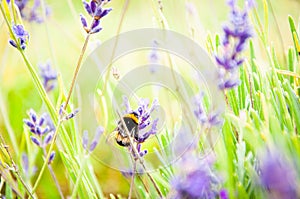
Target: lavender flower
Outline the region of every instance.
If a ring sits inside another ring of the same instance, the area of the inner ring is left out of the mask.
[[[45,150],[46,146],[50,143],[53,138],[54,133],[53,128],[53,124],[50,118],[47,113],[42,114],[38,119],[38,117],[35,111],[31,109],[28,114],[29,115],[29,119],[25,119],[23,120],[26,125],[30,130],[30,132],[34,135],[30,136],[30,138],[33,143],[39,147]],[[52,155],[52,160],[54,159],[54,155]]]
[[[130,105],[128,98],[125,95],[123,98],[123,104],[126,110],[122,113],[124,114],[135,113],[139,119],[138,128],[139,130],[138,137],[133,140],[137,143],[136,147],[139,157],[141,157],[145,156],[148,152],[147,150],[142,150],[141,144],[147,140],[151,135],[156,135],[157,131],[158,118],[152,120],[150,116],[153,111],[158,107],[158,102],[156,99],[153,101],[151,107],[148,99],[140,99],[138,107],[136,110],[133,110]],[[133,149],[129,145],[129,150],[133,155],[136,159],[137,154],[135,154]]]
[[[283,156],[283,155],[278,152],[274,152],[272,153],[268,152],[262,160],[261,167],[260,166],[261,171],[260,182],[263,187],[269,192],[269,198],[283,198],[288,199],[299,198],[299,194],[297,198],[297,192],[296,173],[293,167],[289,163]]]
[[[195,96],[194,100],[195,108],[194,113],[199,122],[203,125],[206,124],[212,127],[213,126],[217,126],[222,124],[223,122],[221,118],[220,119],[220,114],[215,112],[207,113],[207,110],[206,112],[203,102],[204,94],[202,91],[201,93]]]
[[[84,131],[82,139],[82,144],[83,148],[87,150],[88,148],[89,152],[92,152],[96,147],[99,142],[99,140],[104,131],[104,128],[101,126],[99,126],[96,130],[95,136],[94,137],[89,147],[88,146],[89,139],[88,138],[88,131]]]
[[[14,1],[17,6],[19,9],[21,15],[23,18],[24,14],[23,11],[26,6],[28,2],[28,0],[16,0]]]
[[[40,4],[40,0],[35,0],[33,5],[32,7],[28,7],[28,0],[14,0],[15,3],[19,9],[21,15],[23,19],[24,19],[30,22],[42,23],[44,20],[42,16],[38,11],[39,11],[41,6]],[[46,5],[46,16],[49,16],[50,14],[50,9],[48,5]],[[10,2],[9,0],[8,4]]]
[[[92,0],[88,3],[87,1],[83,1],[83,4],[86,11],[89,15],[93,17],[93,19],[90,27],[88,27],[88,24],[86,19],[81,13],[80,17],[83,27],[87,33],[92,34],[100,32],[102,29],[100,25],[100,19],[101,19],[105,16],[112,10],[111,8],[105,9],[102,6],[109,2],[109,0]]]
[[[238,86],[240,82],[238,74],[238,68],[243,64],[244,60],[240,55],[243,50],[244,50],[247,40],[253,35],[252,31],[252,27],[249,22],[248,15],[248,11],[255,4],[251,1],[246,1],[246,5],[243,11],[239,10],[236,4],[236,0],[230,0],[228,3],[231,9],[230,18],[230,24],[223,27],[224,34],[224,38],[222,44],[222,51],[223,49],[222,55],[216,56],[216,61],[220,67],[219,76],[220,81],[219,86],[220,89],[229,89]]]
[[[61,116],[65,116],[63,115],[68,114],[63,118],[66,120],[72,119],[74,117],[78,114],[79,110],[78,108],[74,110],[74,111],[70,113],[66,113],[66,111],[64,109],[65,103],[62,103],[59,110],[59,115]]]
[[[219,182],[212,171],[209,164],[205,160],[200,159],[196,156],[192,154],[186,154],[178,163],[179,171],[177,175],[172,179],[171,184],[171,193],[173,193],[169,198],[176,199],[188,198],[191,199],[207,199],[216,198],[218,194],[218,190]]]
[[[151,50],[148,56],[149,63],[151,64],[150,67],[150,71],[153,73],[155,73],[157,70],[158,65],[157,65],[159,61],[158,48],[158,42],[155,40],[154,39]]]
[[[28,174],[29,172],[29,164],[28,155],[27,157],[26,153],[22,153],[22,167],[24,171],[25,174]]]
[[[74,111],[68,114],[65,118],[65,120],[67,120],[71,119],[76,116],[79,111],[79,109],[75,109]]]
[[[13,47],[18,48],[22,50],[25,50],[27,42],[29,38],[29,35],[27,31],[25,31],[24,27],[21,25],[13,25],[12,30],[15,37],[16,41],[11,39],[9,42]]]
[[[43,81],[43,85],[46,91],[49,92],[54,89],[55,85],[53,82],[54,81],[57,79],[57,74],[55,70],[51,68],[51,65],[49,61],[44,64],[40,64],[39,66],[40,70],[40,76],[42,77]]]
[[[151,135],[152,135],[156,134],[157,130],[157,128],[158,118],[157,118],[152,121],[150,115],[158,106],[158,100],[155,99],[152,103],[151,107],[150,105],[149,107],[149,100],[147,99],[140,99],[139,105],[137,109],[135,110],[132,109],[129,102],[127,97],[125,95],[123,98],[123,103],[126,109],[127,110],[123,113],[126,114],[131,113],[133,112],[137,114],[139,119],[139,125],[138,123],[139,132],[139,136],[138,143],[141,143],[145,141]],[[148,126],[150,126],[151,124],[151,129],[146,130]]]
[[[222,199],[229,199],[229,197],[228,193],[226,189],[221,189],[219,193],[219,198]]]

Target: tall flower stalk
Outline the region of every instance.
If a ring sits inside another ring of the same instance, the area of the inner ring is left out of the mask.
[[[224,89],[230,89],[235,87],[240,84],[239,73],[239,68],[244,61],[243,57],[241,55],[242,51],[244,50],[248,40],[253,34],[252,27],[249,21],[248,14],[249,10],[254,6],[254,2],[251,0],[246,0],[245,7],[242,11],[238,8],[236,0],[229,0],[228,4],[231,10],[229,18],[229,23],[223,27],[224,35],[220,51],[215,57],[216,61],[219,66],[219,88],[223,90]]]
[[[86,31],[87,35],[82,48],[74,73],[69,91],[67,95],[66,101],[63,106],[59,112],[61,112],[64,114],[60,114],[55,133],[48,152],[44,163],[37,179],[34,185],[33,190],[34,192],[39,183],[48,161],[49,161],[51,155],[50,151],[53,150],[54,144],[57,138],[59,128],[60,128],[65,117],[66,110],[68,106],[71,97],[75,84],[82,62],[83,56],[86,50],[90,36],[90,35],[98,32],[101,30],[98,25],[96,26],[95,24],[97,20],[100,25],[100,21],[101,17],[96,17],[93,15],[94,19],[92,20],[90,30],[94,29],[92,28],[97,28],[97,32],[95,29],[92,31]],[[101,10],[104,5],[110,1],[107,0],[103,1],[99,0],[99,1],[92,0],[91,2],[90,0],[90,6],[92,1],[93,3],[94,1],[93,6],[96,6],[95,10]],[[87,11],[86,5],[89,4],[85,1],[83,1],[84,6]],[[81,22],[82,20],[82,16],[81,18]],[[87,12],[90,14],[88,11]],[[93,13],[96,14],[98,13]]]

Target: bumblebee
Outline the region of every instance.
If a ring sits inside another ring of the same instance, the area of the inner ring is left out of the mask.
[[[138,136],[139,129],[138,128],[139,121],[138,114],[134,112],[133,112],[123,116],[123,119],[129,133],[131,137],[132,137],[137,141],[139,137]],[[123,122],[120,120],[118,123],[118,125],[114,131],[116,132],[115,139],[118,145],[125,147],[130,146],[130,138],[126,135],[128,135],[126,132],[126,128],[124,128]]]

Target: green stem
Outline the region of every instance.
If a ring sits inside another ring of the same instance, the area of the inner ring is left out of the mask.
[[[34,198],[32,192],[31,192],[29,187],[27,186],[25,182],[21,176],[21,175],[13,159],[9,150],[8,149],[8,145],[6,145],[5,141],[1,134],[0,133],[0,138],[3,145],[8,155],[12,165],[15,171],[16,175],[20,181],[22,185],[23,185],[27,193],[33,198]]]
[[[63,108],[65,111],[67,107],[70,100],[70,98],[72,94],[74,87],[80,68],[84,53],[85,53],[87,46],[90,36],[90,34],[87,34],[87,36],[85,40],[84,44],[82,48],[81,53],[78,60],[74,73],[71,84],[67,97],[66,102]]]
[[[53,139],[51,143],[50,147],[43,165],[41,170],[35,183],[33,188],[33,192],[35,191],[40,181],[46,167],[48,163],[50,156],[52,149],[53,151],[54,144],[56,141],[59,130],[63,121],[63,114],[62,114],[57,124]],[[88,34],[85,40],[80,56],[78,60],[77,65],[75,69],[71,85],[70,90],[69,90],[66,102],[63,108],[64,109],[63,113],[65,111],[67,107],[70,100],[77,76],[80,69],[81,64],[83,57],[84,54],[86,50],[90,35],[91,34]]]
[[[82,164],[78,175],[75,183],[71,197],[72,199],[76,197],[76,194],[79,187],[79,182],[80,184],[81,180],[86,164],[88,156],[89,155],[84,154],[84,156]]]
[[[121,29],[125,16],[125,14],[128,8],[129,2],[131,0],[126,0],[125,5],[124,3],[122,14],[118,27],[116,35],[116,40],[114,44],[113,50],[111,56],[110,61],[106,75],[102,90],[102,96],[104,96],[104,94],[106,91],[107,84],[108,82],[109,76],[112,66],[112,62],[115,55],[116,48],[118,43],[119,35],[121,31]]]
[[[17,21],[15,20],[17,19],[16,16],[15,5],[14,0],[11,1],[12,9],[12,10],[14,22],[16,24]]]
[[[64,195],[63,194],[60,186],[57,179],[53,169],[51,165],[52,164],[48,164],[48,168],[51,175],[54,181],[56,186],[61,198],[64,199]],[[44,156],[48,155],[47,154],[47,152],[44,146],[43,149]]]

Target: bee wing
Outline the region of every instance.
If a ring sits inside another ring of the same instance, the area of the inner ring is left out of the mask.
[[[107,136],[106,140],[106,144],[109,144],[107,143],[112,144],[115,142],[115,138],[117,134],[118,133],[117,128]]]

